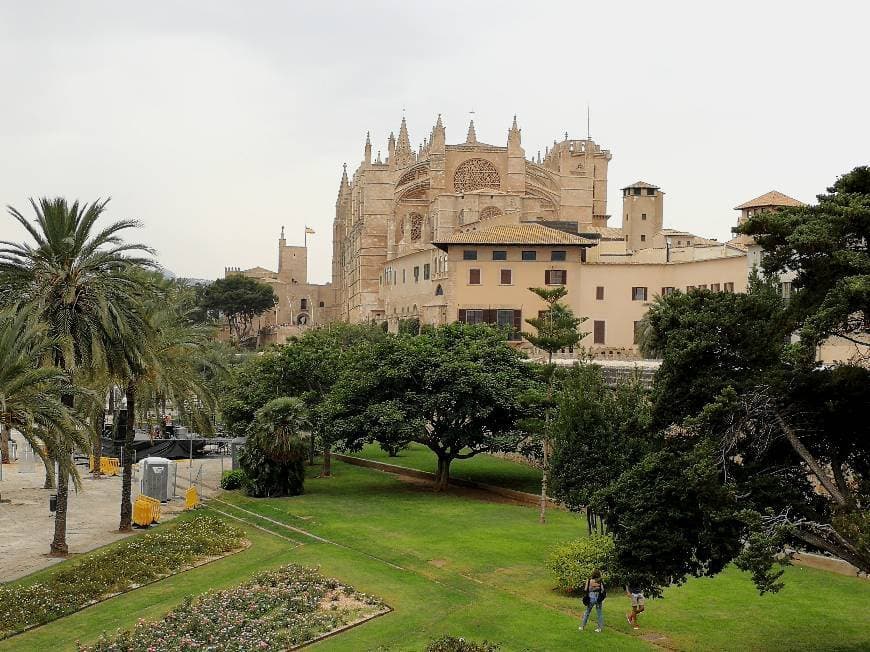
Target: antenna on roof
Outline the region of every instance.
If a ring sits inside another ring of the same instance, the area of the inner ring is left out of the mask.
[[[591,140],[590,118],[590,107],[588,101],[587,103],[587,140]]]

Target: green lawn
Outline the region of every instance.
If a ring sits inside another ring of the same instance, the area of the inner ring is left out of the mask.
[[[532,467],[489,455],[479,455],[463,460],[456,460],[451,464],[450,477],[482,483],[540,495],[541,485],[541,471]],[[406,449],[401,451],[397,457],[390,457],[376,444],[371,444],[364,447],[362,451],[351,454],[358,457],[434,473],[437,466],[437,459],[429,449],[419,444],[412,444]]]
[[[131,626],[139,617],[158,618],[186,595],[241,582],[256,570],[292,561],[319,566],[324,574],[334,576],[362,591],[378,595],[394,608],[393,612],[314,647],[323,651],[422,650],[427,640],[445,633],[500,642],[503,650],[654,649],[638,635],[658,633],[667,637],[669,646],[685,650],[851,650],[870,649],[867,615],[870,604],[870,582],[801,568],[788,569],[785,589],[779,595],[759,597],[746,576],[732,569],[714,579],[695,580],[668,591],[664,600],[649,601],[639,634],[631,632],[623,616],[628,601],[614,592],[605,606],[607,628],[603,634],[577,632],[579,600],[556,593],[542,565],[552,544],[582,535],[586,519],[554,510],[546,527],[538,524],[535,508],[485,502],[438,494],[379,472],[336,462],[333,479],[308,479],[305,497],[257,500],[230,493],[223,497],[237,508],[214,502],[214,506],[305,543],[301,546],[250,528],[252,546],[247,551],[114,599],[0,644],[0,650],[73,649],[75,639],[93,640],[101,630]],[[335,543],[318,542],[248,514],[237,507],[315,534]]]

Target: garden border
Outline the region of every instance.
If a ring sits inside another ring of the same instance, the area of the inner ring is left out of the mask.
[[[335,636],[369,622],[394,611],[391,606],[386,605],[386,608],[365,618],[359,619],[317,637],[299,645],[288,648],[290,650],[298,650],[309,646],[331,637]]]
[[[246,550],[252,545],[248,539],[244,539],[241,547],[218,556],[204,558],[195,564],[183,566],[174,572],[128,588],[126,590],[106,595],[95,601],[91,602],[79,609],[47,622],[31,625],[19,631],[0,639],[0,643],[44,626],[61,621],[65,618],[74,616],[114,598],[165,580],[180,574],[221,560]],[[133,537],[125,537],[125,541]]]

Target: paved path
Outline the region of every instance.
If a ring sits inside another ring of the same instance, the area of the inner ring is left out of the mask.
[[[62,560],[47,556],[54,531],[54,518],[49,509],[49,496],[55,491],[42,488],[45,477],[44,465],[37,459],[33,473],[19,473],[18,463],[3,465],[3,476],[0,482],[0,495],[5,502],[0,503],[0,581],[7,581],[21,577]],[[99,480],[92,479],[85,466],[78,466],[82,479],[82,488],[77,492],[70,488],[67,528],[67,539],[71,554],[83,553],[127,536],[117,533],[119,517],[121,486],[121,477],[104,477]],[[208,487],[218,487],[221,465],[220,459],[196,460],[192,461],[195,473],[202,463],[204,484],[201,490],[206,496],[214,492]],[[177,493],[182,494],[188,486],[188,461],[178,461],[177,474]],[[183,500],[177,499],[164,505],[161,511],[163,520],[170,519],[183,509]],[[133,496],[138,495],[139,480],[134,476]],[[229,459],[224,459],[225,466],[229,468]]]

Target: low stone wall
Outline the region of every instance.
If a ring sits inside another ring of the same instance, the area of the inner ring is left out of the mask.
[[[334,458],[344,462],[358,466],[376,469],[385,472],[412,478],[435,481],[435,474],[410,468],[347,455],[333,453]],[[529,506],[540,506],[540,495],[508,489],[501,487],[455,478],[450,478],[450,485],[475,489],[492,493]],[[552,500],[548,500],[548,508],[565,509],[562,505]]]

